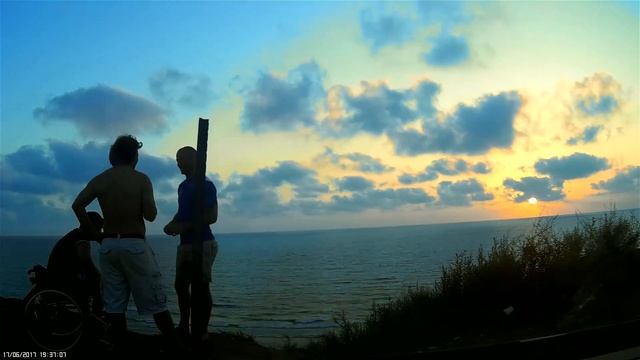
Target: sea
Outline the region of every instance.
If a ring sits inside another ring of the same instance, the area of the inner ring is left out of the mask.
[[[260,343],[271,346],[288,343],[301,345],[337,328],[336,319],[344,315],[348,320],[361,321],[366,318],[373,305],[388,302],[417,287],[432,286],[446,266],[461,252],[475,253],[481,247],[488,251],[495,239],[505,237],[517,238],[531,231],[534,223],[548,218],[522,219],[372,228],[279,232],[216,234],[219,250],[213,269],[212,291],[214,302],[210,331],[241,332],[252,336]],[[31,287],[26,271],[36,264],[46,265],[48,255],[58,238],[35,236],[1,236],[0,241],[0,297],[23,298]],[[154,250],[162,272],[162,279],[169,301],[169,308],[176,322],[180,318],[173,284],[177,241],[172,237],[152,234],[147,240]],[[143,333],[157,333],[152,317],[138,315],[132,298],[127,313],[129,329]],[[590,213],[554,217],[554,227],[559,232],[573,229],[580,221],[588,221],[605,213]],[[631,214],[638,217],[640,209],[616,211],[618,215]],[[97,266],[97,244],[93,242],[92,255]]]

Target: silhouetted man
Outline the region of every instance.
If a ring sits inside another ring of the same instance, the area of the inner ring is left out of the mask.
[[[69,232],[56,243],[49,256],[46,275],[51,286],[69,293],[79,304],[82,308],[97,313],[101,313],[103,304],[100,290],[101,282],[100,275],[91,258],[89,241],[94,240],[90,231],[81,226]],[[103,218],[96,212],[89,212],[88,217],[95,230],[100,231],[103,225]]]
[[[145,220],[152,222],[156,217],[157,213],[151,181],[146,175],[135,170],[138,159],[138,150],[143,146],[133,136],[119,136],[110,148],[109,159],[112,167],[93,178],[77,197],[72,207],[82,226],[93,232],[94,236],[98,235],[87,215],[85,207],[97,198],[104,216],[104,238],[99,253],[103,281],[104,307],[111,320],[115,343],[120,341],[126,329],[126,310],[129,297],[132,292],[138,312],[142,314],[152,314],[159,330],[170,340],[172,345],[178,346],[172,319],[166,305],[166,297],[162,288],[161,275],[153,252],[145,240]]]
[[[205,225],[199,229],[194,228],[195,215],[194,206],[196,182],[194,178],[196,167],[196,150],[192,147],[184,147],[179,149],[176,155],[177,166],[186,178],[178,187],[178,210],[172,221],[164,227],[165,234],[174,236],[180,233],[180,244],[177,251],[175,289],[177,293],[180,312],[180,322],[178,328],[182,333],[188,334],[190,317],[192,336],[197,345],[206,341],[208,334],[208,324],[211,316],[212,300],[209,285],[211,281],[212,266],[218,250],[218,245],[213,235],[209,225],[215,223],[218,215],[217,192],[215,186],[211,180],[205,179],[204,193]],[[199,284],[192,281],[194,266],[193,261],[192,244],[197,231],[202,238],[202,280]]]

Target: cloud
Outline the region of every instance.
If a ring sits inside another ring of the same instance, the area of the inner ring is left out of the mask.
[[[573,91],[574,105],[579,112],[588,117],[606,116],[612,113],[620,107],[620,98],[622,90],[622,86],[610,75],[605,73],[596,73],[591,76],[586,78],[582,81],[575,84]]]
[[[467,61],[470,56],[468,41],[463,36],[453,35],[452,31],[454,27],[470,20],[471,16],[465,11],[463,2],[457,1],[418,1],[417,7],[423,21],[427,25],[437,25],[441,28],[439,32],[436,36],[432,36],[426,39],[431,44],[431,48],[422,55],[427,64],[437,67],[449,67],[461,64]]]
[[[322,129],[326,135],[336,137],[346,137],[355,135],[359,133],[367,133],[373,135],[381,135],[389,131],[393,131],[416,119],[418,115],[417,111],[410,106],[409,102],[416,98],[413,90],[392,90],[385,84],[374,84],[363,82],[363,93],[355,94],[347,88],[341,88],[341,99],[344,104],[345,115],[341,118],[334,121],[327,128],[327,120]]]
[[[123,134],[158,134],[166,130],[167,126],[164,110],[154,103],[142,97],[105,85],[98,85],[93,87],[83,88],[52,98],[45,105],[34,110],[34,116],[42,120],[45,124],[50,122],[57,121],[69,122],[75,126],[82,136],[97,138],[111,138]]]
[[[559,184],[566,180],[587,177],[600,171],[608,169],[610,166],[607,158],[599,158],[592,155],[581,153],[576,153],[565,157],[555,157],[547,159],[539,159],[534,165],[535,170],[540,174],[550,175],[554,182]]]
[[[458,65],[468,60],[470,55],[468,41],[463,37],[457,36],[444,32],[438,36],[430,39],[432,46],[430,50],[424,54],[424,59],[428,65],[438,67],[448,67]]]
[[[415,98],[418,112],[423,118],[428,119],[434,118],[437,113],[437,109],[435,107],[435,101],[441,90],[440,86],[434,82],[428,80],[424,80],[419,82],[415,89]]]
[[[204,75],[192,75],[181,71],[177,69],[168,68],[157,71],[149,77],[148,84],[151,93],[157,100],[169,105],[176,104],[189,107],[200,108],[210,105],[216,97],[213,91],[210,78]]]
[[[595,126],[590,126],[584,129],[584,131],[579,135],[571,138],[565,143],[568,145],[576,145],[581,142],[586,144],[587,143],[595,142],[599,133],[603,130],[603,126],[597,125],[593,125]]]
[[[242,117],[242,130],[257,133],[271,131],[290,131],[305,126],[310,126],[314,124],[315,110],[315,104],[325,93],[322,81],[325,74],[315,62],[309,62],[300,65],[289,72],[287,78],[282,78],[266,73],[260,73],[257,82],[245,95]]]
[[[374,182],[363,177],[359,176],[349,176],[334,180],[335,185],[339,191],[354,192],[368,190],[373,188]]]
[[[595,97],[591,97],[584,99],[578,100],[577,105],[578,109],[586,115],[591,116],[605,115],[613,112],[618,106],[618,101],[613,97],[608,95],[597,98]]]
[[[521,104],[520,96],[515,92],[504,92],[497,95],[490,95],[482,97],[475,106],[459,105],[454,114],[450,115],[441,122],[429,119],[424,119],[422,131],[412,130],[404,130],[396,132],[390,135],[394,143],[397,155],[414,155],[439,152],[457,154],[483,154],[494,148],[508,148],[512,145],[515,135],[513,124]]]
[[[591,185],[593,189],[600,190],[610,193],[631,193],[637,196],[640,194],[640,166],[632,166],[619,171],[614,177],[608,180],[595,183]]]
[[[273,167],[262,168],[249,175],[235,175],[231,177],[221,196],[225,212],[239,216],[270,216],[301,212],[307,215],[330,214],[338,212],[358,212],[377,209],[387,210],[396,208],[406,205],[425,205],[433,203],[435,199],[423,190],[410,188],[404,189],[373,189],[373,182],[362,177],[352,176],[334,180],[337,190],[349,192],[348,195],[333,194],[328,201],[321,200],[320,195],[329,194],[329,187],[317,180],[315,171],[292,161],[284,161]],[[291,186],[294,196],[287,200],[281,198],[278,192],[283,185]]]
[[[3,191],[22,194],[51,195],[60,192],[62,188],[59,182],[54,179],[49,178],[47,175],[43,175],[35,170],[36,175],[29,173],[24,173],[12,167],[6,158],[0,163],[0,172],[3,176],[0,176],[0,191]]]
[[[346,212],[358,212],[375,209],[391,210],[406,205],[427,205],[434,202],[435,198],[427,194],[424,190],[415,188],[405,188],[401,189],[384,189],[368,190],[354,193],[348,196],[334,195],[331,199],[330,203],[326,205],[327,210],[331,211]]]
[[[508,178],[502,182],[504,186],[513,190],[514,191],[513,200],[518,203],[526,201],[530,198],[533,197],[540,201],[551,201],[562,200],[565,196],[563,192],[562,183],[558,184],[549,177],[523,177],[518,181]]]
[[[2,156],[3,167],[10,170],[18,182],[23,182],[22,187],[24,191],[29,188],[29,183],[34,184],[42,183],[51,184],[57,181],[72,184],[82,184],[88,182],[92,177],[112,166],[108,163],[108,156],[110,144],[91,142],[82,145],[52,140],[47,142],[47,146],[23,146],[14,152]],[[167,157],[153,155],[140,151],[137,169],[145,173],[154,181],[159,181],[174,178],[180,175],[174,160]],[[34,193],[43,193],[41,189],[34,189]]]
[[[380,49],[390,45],[401,45],[413,39],[415,30],[413,24],[409,18],[400,15],[396,13],[391,13],[383,14],[372,9],[366,9],[360,12],[360,27],[363,37],[370,47],[372,52],[375,53]]]
[[[401,174],[398,178],[398,181],[402,184],[407,185],[424,182],[434,180],[438,178],[438,174],[436,172],[427,171],[420,173],[414,175],[406,173]]]
[[[327,161],[332,164],[336,165],[343,169],[356,170],[367,173],[379,173],[377,174],[388,172],[394,170],[394,168],[383,163],[378,159],[359,152],[342,154],[335,153],[331,148],[326,147],[325,152],[315,157],[313,161],[318,162]]]
[[[490,172],[489,166],[483,162],[479,162],[474,165],[470,164],[464,160],[460,159],[455,160],[451,159],[439,159],[431,162],[431,164],[427,166],[423,172],[413,175],[405,173],[399,176],[399,181],[403,184],[410,184],[428,181],[437,179],[439,174],[450,176],[473,172],[483,174]]]
[[[472,171],[479,174],[487,174],[491,172],[491,169],[489,165],[485,162],[479,162],[472,166]]]
[[[464,8],[464,3],[460,1],[444,1],[439,0],[435,1],[417,1],[417,8],[422,20],[426,25],[439,24],[443,29],[447,30],[452,27],[470,20],[470,16],[466,12]]]
[[[90,179],[111,166],[108,162],[108,153],[110,144],[91,142],[81,145],[54,140],[50,140],[43,146],[24,146],[11,153],[0,156],[0,212],[0,220],[3,234],[41,234],[56,235],[67,231],[73,226],[77,226],[75,218],[70,210],[71,201]],[[163,210],[168,209],[175,210],[175,186],[181,176],[174,160],[167,157],[140,152],[137,169],[147,174],[153,183],[158,207]],[[209,174],[211,178],[218,179],[217,174]],[[97,209],[97,202],[90,205]],[[164,198],[170,194],[171,201]],[[219,179],[216,185],[222,185]]]
[[[230,212],[235,214],[254,215],[262,216],[279,214],[288,210],[288,205],[280,201],[277,189],[284,185],[291,185],[296,199],[312,199],[330,190],[328,186],[319,182],[316,177],[316,172],[292,161],[284,161],[273,167],[262,168],[249,175],[234,175],[229,179],[228,183],[220,194]]]
[[[484,187],[475,179],[467,179],[469,180],[456,181],[458,182],[444,181],[439,183],[437,191],[439,198],[439,204],[447,206],[470,206],[473,202],[488,201],[494,198],[493,194],[484,191]]]
[[[3,236],[15,234],[24,235],[59,235],[78,226],[77,221],[70,210],[59,208],[37,196],[27,193],[17,193],[5,190],[4,185],[0,191],[0,227]]]

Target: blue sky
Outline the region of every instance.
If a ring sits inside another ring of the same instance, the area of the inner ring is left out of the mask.
[[[148,229],[157,234],[175,210],[176,187],[181,178],[173,160],[176,148],[194,144],[197,117],[212,118],[208,169],[220,192],[221,215],[215,231],[259,231],[411,224],[518,217],[602,210],[614,202],[620,207],[640,207],[639,155],[628,150],[640,142],[638,2],[417,2],[1,2],[0,234],[61,234],[77,224],[68,207],[85,182],[107,167],[106,150],[117,134],[132,133],[145,143],[139,169],[151,175],[161,216]]]

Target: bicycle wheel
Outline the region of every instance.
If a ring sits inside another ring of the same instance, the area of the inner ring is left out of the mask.
[[[84,316],[82,309],[72,297],[61,291],[49,289],[37,292],[29,299],[25,307],[24,315],[27,332],[36,345],[50,351],[67,351],[77,344],[82,335]]]

